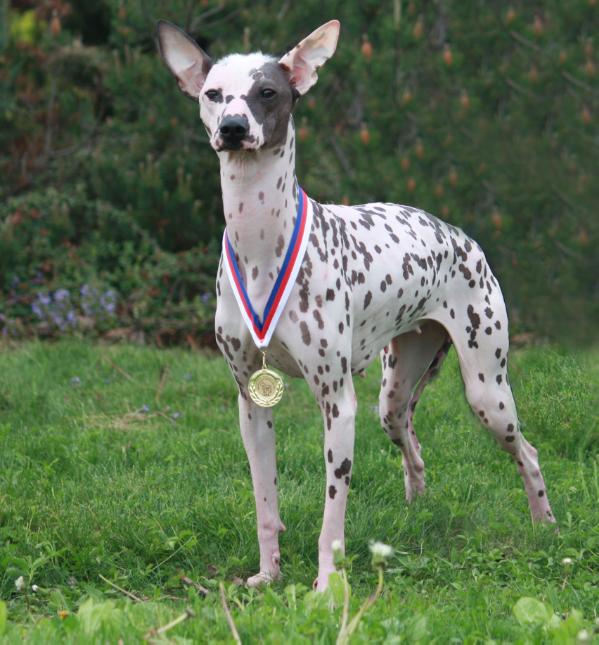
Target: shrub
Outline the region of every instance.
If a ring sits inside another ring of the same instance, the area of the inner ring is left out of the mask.
[[[599,159],[593,140],[597,115],[596,64],[592,27],[596,6],[587,0],[567,3],[515,1],[508,7],[490,4],[393,2],[394,12],[379,3],[340,4],[333,7],[343,26],[339,49],[310,95],[300,101],[295,118],[299,134],[298,178],[309,194],[323,202],[384,200],[418,205],[464,228],[481,243],[502,285],[511,311],[512,330],[579,340],[592,336],[599,313],[599,256],[598,183],[591,180]],[[117,315],[109,326],[133,320],[156,331],[165,302],[182,316],[198,296],[211,291],[223,223],[218,170],[193,103],[184,99],[154,51],[153,21],[165,17],[185,27],[215,59],[231,50],[283,52],[314,27],[334,16],[330,6],[315,1],[273,10],[270,4],[209,0],[197,4],[151,0],[139,4],[110,0],[95,3],[35,2],[28,12],[13,11],[0,51],[0,155],[1,232],[0,283],[7,303],[2,313],[16,331],[34,320],[30,307],[36,292],[65,289],[76,295],[84,284],[118,291]]]

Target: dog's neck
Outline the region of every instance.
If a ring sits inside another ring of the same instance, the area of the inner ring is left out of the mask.
[[[258,297],[260,302],[268,296],[288,247],[296,217],[298,202],[298,186],[295,174],[295,131],[290,118],[286,139],[281,146],[253,151],[219,152],[224,212],[227,234],[232,245],[249,294]]]

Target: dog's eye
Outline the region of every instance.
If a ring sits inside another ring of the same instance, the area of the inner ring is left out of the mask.
[[[260,91],[260,95],[262,98],[269,99],[273,98],[276,94],[276,91],[270,88],[265,88]]]
[[[205,95],[209,100],[214,101],[218,100],[218,99],[221,95],[221,94],[220,90],[212,89],[205,91]]]

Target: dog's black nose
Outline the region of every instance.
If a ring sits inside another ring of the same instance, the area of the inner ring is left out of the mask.
[[[249,130],[249,123],[246,116],[226,116],[220,124],[219,131],[225,144],[234,145],[239,145],[241,141],[245,138]]]

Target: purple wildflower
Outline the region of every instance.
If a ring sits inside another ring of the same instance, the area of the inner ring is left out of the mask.
[[[110,315],[114,314],[116,307],[117,295],[115,291],[110,289],[105,291],[100,298],[100,303],[104,310]]]

